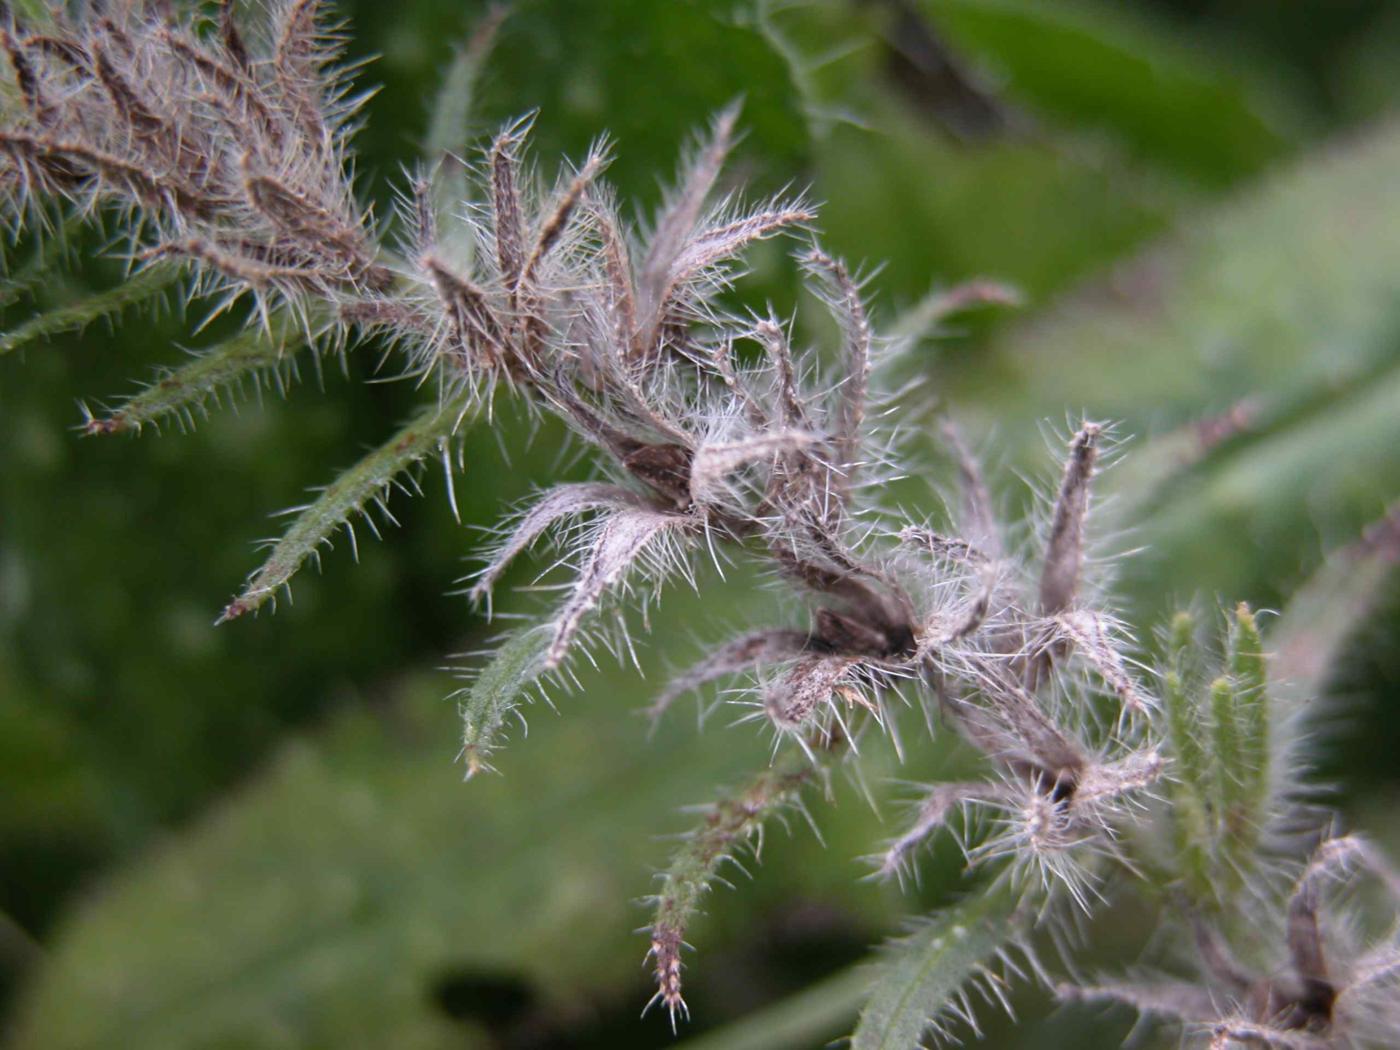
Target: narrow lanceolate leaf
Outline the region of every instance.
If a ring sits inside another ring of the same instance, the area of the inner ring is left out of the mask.
[[[851,656],[810,653],[803,656],[763,691],[764,710],[774,725],[784,732],[798,732],[808,725],[810,719],[826,706],[846,680],[857,660]]]
[[[550,207],[537,229],[531,250],[522,270],[520,281],[526,287],[536,283],[541,266],[559,244],[586,193],[610,161],[609,148],[605,140],[596,140],[584,162],[572,177],[559,188]]]
[[[1228,677],[1220,675],[1209,686],[1209,702],[1211,730],[1212,763],[1217,773],[1217,793],[1223,809],[1240,802],[1240,786],[1238,778],[1242,760],[1236,690]]]
[[[877,873],[883,877],[902,877],[910,866],[912,854],[937,831],[945,827],[964,805],[971,802],[997,800],[1003,793],[997,785],[973,781],[961,782],[945,782],[934,784],[917,807],[914,819],[905,831],[892,841],[879,859]]]
[[[472,601],[481,602],[488,600],[494,586],[512,560],[526,549],[559,519],[606,508],[620,510],[635,505],[636,497],[627,489],[606,482],[578,482],[558,485],[542,494],[513,525],[506,540],[494,552],[469,593]]]
[[[518,282],[524,258],[524,223],[518,183],[519,165],[517,154],[525,129],[519,125],[505,129],[496,137],[489,155],[494,229],[498,264],[500,275],[507,287],[513,288]]]
[[[1310,699],[1322,692],[1349,636],[1364,623],[1400,564],[1400,504],[1395,504],[1384,517],[1367,528],[1359,540],[1330,554],[1323,564],[1292,598],[1271,637],[1276,655],[1269,663],[1274,692],[1291,698]]]
[[[772,460],[783,454],[797,451],[814,443],[818,436],[809,432],[783,429],[730,442],[717,442],[702,445],[695,453],[691,467],[691,492],[697,499],[714,496],[730,475],[747,466]]]
[[[942,433],[957,463],[960,489],[963,530],[971,544],[982,551],[987,557],[996,560],[1003,556],[1003,547],[990,493],[979,463],[965,443],[958,427],[951,420],[944,423]]]
[[[926,1031],[941,1032],[949,1014],[972,1021],[964,994],[969,983],[988,973],[988,968],[1019,931],[1018,898],[1000,882],[942,910],[907,937],[893,944],[876,972],[875,982],[851,1042],[851,1050],[912,1050],[924,1044]]]
[[[307,345],[303,327],[274,325],[282,334],[269,336],[263,328],[250,328],[205,351],[201,351],[183,366],[167,372],[140,392],[122,402],[104,416],[88,420],[84,429],[90,434],[105,434],[138,431],[144,426],[174,418],[186,423],[211,400],[218,401],[226,391],[237,391],[247,379],[259,384],[269,375],[280,381],[279,367],[290,362]]]
[[[1247,801],[1256,813],[1261,812],[1268,798],[1270,786],[1271,733],[1270,698],[1267,688],[1267,670],[1262,638],[1254,616],[1246,604],[1240,603],[1229,636],[1228,660],[1230,673],[1236,692],[1243,764],[1240,772]]]
[[[679,1044],[676,1050],[796,1050],[827,1045],[826,1038],[847,1026],[858,1011],[868,984],[868,976],[861,965],[852,965],[769,1006],[745,1015],[735,1022]]]
[[[1254,845],[1258,840],[1258,812],[1253,805],[1247,786],[1249,780],[1245,765],[1240,696],[1233,681],[1223,674],[1212,682],[1209,690],[1212,760],[1215,770],[1213,807],[1219,818],[1217,831],[1219,852],[1227,862],[1218,866],[1216,884],[1229,895],[1241,889],[1244,876],[1255,861]]]
[[[155,264],[125,279],[115,287],[93,294],[74,302],[42,312],[7,332],[0,333],[0,356],[19,349],[34,341],[81,329],[94,321],[113,316],[132,306],[148,301],[174,284],[180,276],[179,266]]]
[[[439,217],[447,216],[469,197],[466,157],[472,128],[472,119],[480,73],[489,56],[501,25],[509,12],[505,4],[492,5],[457,52],[442,81],[431,111],[424,149],[426,162],[432,175],[430,196],[434,213]],[[447,223],[448,248],[468,253],[473,243],[472,238],[461,235],[462,223]]]
[[[470,686],[456,694],[463,723],[461,760],[466,764],[467,779],[482,771],[494,771],[488,762],[489,756],[500,744],[509,718],[518,709],[541,670],[543,653],[549,637],[547,631],[531,628],[515,632],[498,648]]]
[[[762,827],[770,817],[796,802],[802,789],[817,775],[816,767],[799,752],[790,751],[770,768],[757,775],[743,790],[710,806],[702,823],[693,830],[672,858],[656,898],[656,913],[652,924],[649,957],[653,960],[657,989],[653,1002],[660,1001],[670,1014],[673,1024],[686,1010],[681,987],[681,954],[687,927],[699,911],[703,899],[723,863],[734,858],[736,851],[753,839],[761,840]]]
[[[1144,713],[1154,704],[1139,688],[1103,617],[1087,610],[1070,610],[1062,614],[1055,620],[1076,651],[1089,665],[1121,702],[1123,713]]]
[[[1171,802],[1170,813],[1178,869],[1192,897],[1199,903],[1212,899],[1209,858],[1212,840],[1205,804],[1209,789],[1206,762],[1200,737],[1202,718],[1195,694],[1191,663],[1194,647],[1194,619],[1189,612],[1181,611],[1173,618],[1168,644],[1167,665],[1162,688],[1169,748],[1176,775],[1168,780]]]
[[[501,25],[509,12],[506,4],[493,4],[456,53],[443,78],[430,113],[425,148],[426,160],[431,164],[437,163],[446,155],[464,156],[470,139],[472,114],[480,72],[490,53]]]
[[[1180,768],[1178,772],[1182,781],[1199,793],[1204,792],[1206,781],[1206,762],[1200,739],[1201,717],[1193,690],[1199,673],[1196,666],[1196,627],[1194,614],[1184,610],[1176,613],[1171,621],[1168,639],[1165,696],[1169,738]]]
[[[226,607],[217,622],[224,622],[256,610],[276,595],[277,590],[286,585],[303,563],[329,541],[334,530],[345,525],[354,539],[352,516],[363,512],[370,501],[381,502],[398,475],[426,456],[442,450],[454,432],[467,405],[464,397],[450,402],[425,408],[383,445],[368,454],[323,490],[318,498],[302,510],[284,536],[274,544],[269,558],[250,578],[242,592]]]
[[[672,276],[672,289],[689,280],[705,269],[731,259],[751,244],[769,238],[782,231],[815,220],[816,212],[799,201],[791,204],[775,200],[771,205],[698,232],[677,256]]]

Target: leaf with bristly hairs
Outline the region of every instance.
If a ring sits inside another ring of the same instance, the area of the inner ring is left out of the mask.
[[[549,632],[539,629],[521,629],[510,635],[495,651],[490,660],[477,674],[472,684],[455,695],[463,723],[461,759],[467,766],[467,779],[482,771],[494,771],[486,760],[499,745],[508,717],[516,711],[541,672],[543,652],[549,640]]]
[[[92,322],[117,315],[130,307],[147,302],[175,284],[180,276],[179,266],[155,265],[134,274],[113,287],[38,313],[16,327],[0,334],[0,355],[8,354],[38,340],[82,329]]]
[[[1178,867],[1188,893],[1199,902],[1213,899],[1212,868],[1213,834],[1207,806],[1211,780],[1203,738],[1204,730],[1202,711],[1197,701],[1198,670],[1193,659],[1196,651],[1195,621],[1191,613],[1183,610],[1174,616],[1168,631],[1166,661],[1162,688],[1169,752],[1176,775],[1167,782],[1171,805],[1169,810]]]
[[[84,429],[92,435],[137,431],[173,418],[183,427],[189,427],[196,412],[204,413],[209,402],[219,403],[226,394],[236,394],[248,380],[259,386],[269,380],[281,391],[299,353],[308,345],[302,327],[282,323],[286,317],[279,315],[271,327],[275,335],[262,328],[248,328],[208,349],[196,352],[186,364],[165,372],[138,393],[122,401],[106,413],[89,419]]]
[[[966,987],[981,975],[996,983],[987,969],[1016,935],[1019,922],[1018,898],[1004,882],[997,882],[939,911],[906,937],[891,944],[876,973],[871,993],[851,1042],[851,1050],[904,1050],[921,1045],[926,1031],[942,1032],[945,1017],[951,1015],[972,1021],[964,995]]]
[[[222,611],[220,623],[256,610],[275,596],[278,589],[286,585],[304,562],[343,525],[355,543],[351,518],[356,514],[366,515],[366,506],[373,501],[384,511],[384,501],[399,475],[430,454],[441,452],[450,483],[453,468],[448,445],[468,405],[464,396],[446,403],[424,408],[384,444],[374,449],[322,491],[319,497],[299,511],[296,518],[282,538],[274,543],[268,559],[252,575],[240,594]]]
[[[424,146],[424,159],[432,176],[431,180],[433,209],[439,217],[450,214],[469,194],[465,162],[472,130],[473,113],[477,99],[477,86],[481,71],[492,50],[499,29],[509,12],[507,5],[497,4],[492,6],[460,46],[442,79],[429,116],[428,130]],[[471,239],[461,238],[463,249],[470,247]]]

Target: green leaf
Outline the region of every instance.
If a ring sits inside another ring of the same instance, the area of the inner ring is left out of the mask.
[[[294,357],[308,345],[303,328],[287,322],[286,316],[279,315],[273,322],[274,336],[260,328],[249,328],[206,350],[196,351],[193,359],[179,368],[167,370],[144,389],[100,417],[90,419],[85,428],[89,434],[106,434],[139,431],[148,424],[158,425],[161,421],[174,417],[186,426],[192,425],[194,411],[202,411],[209,401],[218,402],[229,390],[237,391],[247,380],[260,385],[270,376],[280,390],[286,384],[281,370],[294,368]]]
[[[1050,5],[1031,0],[921,0],[909,5],[789,4],[757,0],[755,18],[788,61],[819,130],[844,124],[878,126],[879,105],[868,101],[876,82],[900,92],[933,133],[971,136],[981,148],[998,139],[1035,140],[1063,164],[1092,158],[1115,167],[1154,168],[1154,175],[1186,178],[1204,187],[1218,187],[1256,172],[1283,155],[1300,139],[1305,122],[1290,91],[1289,71],[1185,33],[1143,10],[1090,0],[1066,0]]]
[[[1244,175],[1254,174],[1285,153],[1300,129],[1297,114],[1280,92],[1281,72],[1241,66],[1238,57],[1177,32],[1167,21],[1121,5],[1074,0],[1046,4],[1030,0],[926,0],[921,4],[958,54],[990,77],[1004,97],[1068,128],[1110,135],[1140,159],[1212,185],[1224,185]]]
[[[1263,641],[1254,615],[1246,604],[1240,603],[1235,612],[1228,636],[1228,667],[1236,694],[1243,766],[1239,772],[1245,796],[1256,823],[1262,819],[1270,795],[1272,744],[1272,699],[1268,691],[1268,678]]]
[[[1282,604],[1316,558],[1316,534],[1356,534],[1400,489],[1400,359],[1396,359],[1368,382],[1338,393],[1320,408],[1210,458],[1147,510],[1143,539],[1149,549],[1134,573],[1139,587],[1159,594],[1207,587],[1216,592],[1246,597],[1259,606]]]
[[[675,1050],[807,1050],[811,1047],[826,1045],[856,1014],[869,989],[868,968],[857,965],[816,982],[799,992],[711,1033],[679,1043]]]
[[[1217,901],[1226,902],[1246,884],[1250,873],[1259,863],[1257,847],[1270,816],[1272,740],[1271,733],[1273,698],[1268,689],[1263,643],[1253,615],[1243,603],[1236,610],[1227,631],[1225,672],[1208,687],[1210,762],[1214,770],[1208,800],[1214,814],[1217,862],[1211,882]]]
[[[875,975],[872,991],[851,1041],[851,1050],[913,1050],[921,1045],[924,1032],[940,1019],[966,987],[1019,932],[1018,897],[1003,883],[997,883],[939,911],[910,935],[890,946]]]
[[[825,244],[839,254],[885,262],[880,288],[904,302],[924,293],[928,280],[959,281],[985,274],[1012,281],[1035,300],[1104,265],[1167,227],[1184,209],[1204,202],[1214,186],[1254,173],[1289,151],[1292,131],[1252,79],[1232,68],[1234,56],[1210,56],[1160,22],[1109,7],[968,0],[931,2],[921,5],[958,65],[992,73],[993,95],[1001,96],[1006,73],[1013,107],[1030,111],[1030,133],[991,134],[972,149],[950,141],[928,120],[929,101],[916,92],[900,100],[875,86],[888,86],[890,64],[902,60],[900,30],[886,14],[897,5],[759,4],[763,24],[791,65],[818,118],[818,179]],[[1056,419],[1081,402],[1071,395],[1045,411]],[[929,82],[926,94],[937,97],[947,85]],[[995,368],[975,371],[998,382]]]
[[[1324,393],[1395,355],[1390,337],[1396,322],[1392,277],[1400,268],[1400,207],[1389,176],[1400,159],[1400,126],[1385,126],[1343,148],[1327,151],[1260,184],[1254,192],[1197,215],[1172,236],[1117,267],[1111,281],[1090,284],[1045,315],[1009,329],[997,348],[1015,373],[983,376],[1002,393],[991,404],[1021,399],[1026,407],[1084,405],[1091,415],[1137,421],[1149,409],[1185,421],[1213,408],[1223,410],[1246,396]]]
[[[675,170],[677,149],[734,98],[744,98],[741,126],[751,144],[761,144],[761,167],[750,174],[750,193],[761,192],[764,177],[782,183],[807,160],[808,126],[786,63],[760,31],[735,15],[742,4],[624,2],[582,5],[562,0],[520,5],[491,54],[481,94],[482,110],[494,123],[518,116],[521,106],[520,84],[529,84],[529,104],[538,107],[533,147],[539,157],[582,156],[596,136],[605,131],[620,144],[608,177],[625,201],[655,201],[659,174]]]
[[[506,6],[500,5],[488,10],[465,42],[459,46],[445,72],[430,112],[424,151],[428,164],[436,164],[446,155],[464,157],[474,132],[472,118],[478,81],[483,64],[489,56],[499,30],[508,13]]]
[[[1323,695],[1349,639],[1375,613],[1378,602],[1396,576],[1400,558],[1400,503],[1369,527],[1358,540],[1334,550],[1292,597],[1271,637],[1276,655],[1269,662],[1272,691],[1292,703],[1305,703]]]
[[[1145,185],[1141,177],[1118,167],[1019,140],[993,141],[970,150],[933,134],[903,107],[876,99],[867,125],[839,124],[817,144],[817,192],[824,201],[821,213],[824,246],[838,256],[884,260],[881,290],[897,302],[914,301],[926,293],[930,279],[952,284],[990,275],[1022,290],[1031,304],[1168,228],[1183,205],[1196,201],[1196,194],[1173,185]],[[994,370],[982,367],[974,374],[995,380]]]
[[[754,734],[692,731],[664,725],[652,739],[644,720],[626,716],[640,705],[634,670],[617,668],[585,677],[578,717],[539,717],[531,725],[530,758],[507,778],[482,778],[464,787],[453,761],[454,716],[436,675],[408,679],[389,705],[338,716],[315,738],[293,738],[245,787],[86,896],[55,937],[16,1014],[15,1048],[140,1046],[151,1048],[333,1046],[345,1050],[391,1046],[485,1050],[497,1044],[477,1017],[452,1018],[435,1005],[435,988],[458,977],[522,983],[537,1004],[532,1023],[580,1024],[570,1005],[609,1002],[632,1018],[648,998],[638,965],[647,943],[636,931],[646,916],[636,903],[663,851],[654,835],[677,827],[676,809],[764,764],[768,743]],[[769,841],[757,884],[726,903],[731,937],[707,926],[718,962],[759,925],[759,911],[774,900],[820,899],[872,932],[893,921],[898,902],[852,877],[849,865],[830,862],[870,846],[871,814],[852,791],[820,815],[826,846],[805,834]],[[707,1017],[724,1017],[724,997],[703,993],[707,970],[699,965],[689,972]],[[643,1046],[670,1042],[669,1028],[655,1015]],[[658,630],[679,630],[685,621],[669,615],[656,621]]]
[[[1248,859],[1250,850],[1235,848],[1233,843],[1238,842],[1251,823],[1244,787],[1247,774],[1244,764],[1239,694],[1230,678],[1222,675],[1211,683],[1208,691],[1211,734],[1210,740],[1211,762],[1215,773],[1212,800],[1215,809],[1222,817],[1220,844],[1227,853]]]
[[[493,771],[487,759],[500,744],[509,716],[516,711],[542,670],[542,658],[551,636],[548,629],[522,628],[514,632],[497,648],[470,686],[455,694],[462,719],[462,760],[466,763],[468,779],[482,771]]]
[[[648,212],[659,197],[660,183],[675,170],[678,149],[735,98],[744,98],[742,157],[756,161],[745,173],[755,195],[780,188],[808,163],[808,121],[785,62],[762,33],[741,17],[748,0],[713,3],[656,3],[646,0],[580,4],[572,0],[520,0],[514,4],[474,83],[471,115],[475,123],[492,129],[535,110],[531,152],[549,177],[562,157],[581,158],[598,135],[607,133],[619,146],[607,176],[622,201]],[[354,27],[359,39],[395,41],[374,73],[384,88],[369,104],[367,124],[356,145],[386,164],[403,154],[404,118],[424,114],[462,35],[462,4],[361,4],[354,8]],[[426,123],[419,130],[418,141],[429,142]]]
[[[1400,308],[1392,291],[1400,279],[1400,202],[1391,175],[1400,163],[1400,126],[1388,125],[1266,181],[1253,193],[1199,215],[1173,237],[1115,268],[1111,282],[1096,282],[997,339],[989,360],[1000,363],[952,385],[950,400],[979,402],[1024,461],[1040,460],[1045,446],[1034,420],[1062,417],[1068,405],[1092,417],[1121,420],[1125,432],[1137,435],[1179,426],[1250,400],[1260,406],[1257,422],[1209,452],[1141,505],[1136,520],[1144,553],[1133,562],[1131,584],[1139,603],[1206,591],[1248,599],[1253,606],[1281,605],[1299,573],[1299,553],[1315,545],[1316,534],[1356,534],[1400,487]],[[1120,472],[1128,479],[1135,470],[1131,447]]]
[[[1196,642],[1194,617],[1190,612],[1180,611],[1173,618],[1169,635],[1164,693],[1168,732],[1178,769],[1181,784],[1198,794],[1203,790],[1207,780],[1206,768],[1199,738],[1199,716],[1193,692],[1197,676],[1195,653]]]
[[[469,229],[456,214],[470,194],[466,164],[471,140],[480,131],[474,124],[478,80],[509,11],[505,5],[495,5],[487,10],[466,40],[458,47],[442,79],[430,113],[424,152],[429,174],[431,206],[437,218],[438,236],[447,238],[448,242],[440,246],[463,268],[469,268],[475,245]]]
[[[1176,774],[1167,784],[1172,804],[1168,810],[1177,851],[1177,865],[1193,898],[1202,903],[1212,900],[1211,859],[1213,837],[1205,808],[1211,785],[1208,766],[1201,742],[1202,720],[1195,693],[1196,679],[1194,672],[1194,619],[1188,611],[1176,613],[1171,625],[1163,692],[1169,748]]]
[[[130,307],[147,302],[175,284],[181,273],[179,266],[163,264],[148,267],[122,280],[119,284],[76,301],[40,312],[13,329],[0,334],[0,355],[8,354],[35,341],[68,332],[80,330],[96,320],[117,315]]]
[[[218,622],[224,622],[256,610],[275,596],[278,589],[286,585],[304,562],[342,526],[346,527],[354,544],[353,515],[366,513],[366,506],[373,501],[388,515],[383,503],[399,475],[428,455],[441,452],[450,475],[452,469],[447,445],[469,404],[464,394],[445,403],[426,407],[385,443],[365,456],[324,489],[318,498],[298,512],[295,521],[280,540],[276,541],[267,560],[252,575],[243,590],[224,610]]]
[[[52,5],[45,0],[14,0],[12,5],[16,13],[25,24],[32,27],[47,27],[53,24],[54,17]]]
[[[1176,775],[1168,785],[1172,804],[1169,811],[1176,848],[1175,867],[1195,905],[1208,908],[1226,907],[1247,884],[1251,872],[1259,862],[1257,850],[1262,833],[1274,815],[1274,757],[1278,747],[1272,736],[1278,702],[1270,688],[1264,645],[1254,614],[1242,602],[1230,617],[1226,631],[1223,671],[1205,689],[1197,689],[1194,622],[1190,613],[1180,612],[1172,621],[1164,679],[1167,732]]]

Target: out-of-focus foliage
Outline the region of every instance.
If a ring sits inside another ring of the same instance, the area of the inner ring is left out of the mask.
[[[1210,185],[1225,186],[1282,158],[1300,135],[1301,113],[1269,86],[1268,71],[1247,62],[1228,64],[1215,46],[1202,46],[1182,32],[1142,18],[1140,10],[1099,3],[1036,4],[1030,0],[927,0],[919,6],[941,27],[955,53],[970,56],[972,68],[986,78],[1010,104],[1023,108],[1029,119],[1064,133],[1107,138],[1144,166],[1167,171]]]
[[[644,726],[607,695],[633,695],[622,672],[588,681],[600,697],[554,719],[534,710],[531,736],[514,753],[506,775],[463,784],[442,721],[441,684],[429,678],[403,682],[393,713],[349,715],[317,742],[291,741],[252,787],[190,837],[112,885],[82,918],[32,1003],[27,1040],[38,1046],[192,1045],[212,1031],[232,1045],[271,1045],[288,1032],[303,1046],[453,1046],[465,1035],[449,1012],[478,986],[519,984],[517,1014],[484,1018],[498,1033],[543,1023],[558,1031],[598,1025],[600,1013],[634,1016],[646,997],[633,904],[666,849],[645,832],[680,830],[674,817],[657,826],[654,815],[701,798],[765,761],[761,742],[707,735],[698,747],[688,726],[676,726],[647,745]],[[772,841],[768,860],[812,876],[783,882],[788,891],[820,898],[867,934],[892,917],[892,899],[866,899],[849,866],[831,864],[804,828],[789,842]],[[855,849],[870,811],[844,791],[841,809],[847,831],[830,827],[833,848]],[[723,1014],[724,991],[707,992],[698,972],[694,1008]],[[655,1018],[642,1030],[657,1040],[666,1026]]]
[[[1252,193],[1183,222],[1179,233],[1116,265],[1104,279],[1011,328],[990,347],[995,366],[968,372],[954,399],[977,404],[1025,449],[1040,445],[1032,422],[1070,405],[1094,415],[1124,420],[1133,434],[1161,433],[1189,421],[1215,421],[1217,446],[1200,456],[1201,440],[1174,449],[1181,469],[1131,512],[1142,519],[1150,551],[1131,570],[1150,575],[1143,592],[1186,599],[1201,588],[1275,604],[1284,600],[1323,548],[1342,543],[1383,512],[1400,485],[1397,343],[1400,325],[1393,275],[1400,269],[1400,207],[1388,173],[1400,159],[1400,132],[1384,124],[1259,185]],[[1142,475],[1130,460],[1119,481],[1129,487]],[[1139,449],[1148,468],[1155,450]]]
[[[503,416],[501,442],[482,427],[466,431],[455,522],[438,468],[424,468],[425,500],[392,499],[400,526],[385,544],[361,542],[356,567],[345,543],[294,584],[295,603],[215,629],[213,618],[259,559],[250,542],[284,527],[264,520],[402,426],[417,402],[405,384],[371,384],[373,349],[297,365],[312,383],[215,413],[192,432],[82,438],[77,401],[118,403],[139,376],[183,364],[182,343],[214,346],[234,333],[226,319],[197,336],[170,305],[110,324],[88,306],[120,280],[114,267],[87,264],[73,280],[24,283],[27,242],[17,246],[0,331],[47,335],[0,359],[0,953],[18,1046],[655,1046],[670,1038],[659,1019],[633,1020],[646,995],[640,898],[688,819],[669,810],[707,801],[764,762],[762,741],[713,723],[699,736],[680,718],[651,740],[634,712],[685,655],[692,624],[728,619],[734,606],[682,599],[653,621],[647,680],[607,667],[554,715],[538,703],[499,777],[462,782],[449,678],[427,669],[494,632],[445,588],[507,504],[555,478],[561,433]],[[1194,596],[1281,606],[1331,550],[1346,545],[1400,493],[1400,140],[1389,118],[1400,21],[1377,5],[1304,3],[1265,39],[1231,27],[1238,4],[1122,5],[991,0],[777,3],[535,0],[514,5],[478,84],[477,132],[535,107],[537,158],[578,157],[601,129],[618,141],[612,178],[627,199],[649,206],[686,138],[732,98],[744,97],[741,175],[761,191],[792,181],[814,185],[828,245],[849,257],[888,264],[871,284],[886,315],[934,286],[982,275],[1014,282],[1027,293],[1026,316],[1005,323],[988,314],[926,347],[915,370],[998,458],[1020,468],[1040,459],[1039,423],[1082,411],[1122,420],[1133,439],[1115,473],[1126,546],[1147,545],[1125,578],[1124,603],[1153,617]],[[898,915],[955,899],[957,858],[937,853],[910,895],[859,880],[876,816],[852,787],[838,783],[834,807],[816,800],[826,848],[800,823],[769,837],[754,886],[709,897],[706,963],[691,974],[697,1046],[811,1046],[852,1029],[861,979],[841,970],[817,1011],[787,1002],[894,930]],[[364,77],[381,85],[360,139],[365,190],[384,205],[392,176],[429,136],[429,98],[484,5],[347,3],[353,53],[381,55]],[[1353,659],[1343,737],[1386,736],[1380,692],[1397,682],[1394,615],[1366,628],[1367,652]],[[1028,1024],[996,1045],[1115,1045],[1125,1026],[1080,1017]],[[1343,801],[1386,818],[1395,772],[1379,763],[1342,774]],[[791,305],[780,246],[762,246],[746,296]],[[871,787],[888,819],[921,769],[874,760]],[[963,75],[951,88],[908,32],[921,25]],[[1101,939],[1105,955],[1134,953],[1131,929]],[[91,320],[80,335],[43,319]]]

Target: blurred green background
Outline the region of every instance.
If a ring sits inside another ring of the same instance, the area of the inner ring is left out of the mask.
[[[249,394],[188,432],[82,439],[77,400],[101,403],[214,339],[173,306],[31,345],[0,358],[0,1037],[22,1047],[654,1047],[673,1041],[661,1017],[636,1018],[648,995],[642,898],[694,805],[763,760],[757,735],[676,717],[651,741],[634,713],[669,669],[765,602],[741,576],[668,597],[641,653],[647,679],[606,665],[553,712],[539,707],[498,763],[503,776],[462,784],[447,655],[480,649],[494,630],[450,590],[505,507],[558,476],[559,429],[531,430],[510,414],[467,431],[455,522],[438,467],[423,471],[424,499],[395,498],[384,542],[339,543],[272,614],[212,627],[214,616],[257,560],[253,542],[284,527],[270,518],[385,438],[424,395],[405,383],[376,383],[372,347],[314,366],[286,396]],[[1400,4],[1368,0],[913,0],[909,1],[521,0],[505,22],[480,84],[477,131],[538,108],[533,154],[546,174],[606,128],[618,144],[610,180],[645,216],[694,130],[740,94],[746,136],[731,174],[754,192],[810,185],[827,247],[855,262],[886,264],[870,286],[887,320],[933,287],[991,276],[1023,290],[1022,310],[973,314],[921,349],[912,366],[986,451],[1008,514],[1026,505],[1024,482],[1054,473],[1044,433],[1081,413],[1119,420],[1129,444],[1112,477],[1119,545],[1146,549],[1121,567],[1122,604],[1148,629],[1179,601],[1244,601],[1279,610],[1330,552],[1354,540],[1400,493]],[[949,772],[936,746],[899,768],[888,755],[865,756],[878,814],[847,784],[814,810],[825,844],[800,825],[770,837],[753,879],[717,892],[695,934],[683,1046],[813,1047],[850,1029],[855,986],[843,967],[957,886],[958,857],[940,848],[909,892],[863,880],[863,856],[896,826],[909,781]],[[379,85],[358,140],[363,191],[386,208],[401,165],[417,157],[439,77],[485,6],[446,0],[342,3],[353,56],[378,55],[361,80]],[[1393,588],[1350,642],[1333,680],[1317,763],[1350,820],[1400,848],[1400,603]],[[1054,1011],[1033,988],[1020,995],[1021,1026],[990,1019],[988,1046],[1118,1046],[1130,1018]],[[115,281],[111,265],[83,261],[4,309],[5,328]],[[762,245],[744,296],[793,307],[793,277],[781,244]],[[1096,962],[1132,961],[1145,931],[1121,914],[1091,930]],[[1249,425],[1197,455],[1196,425],[1236,407]],[[507,611],[540,610],[540,599],[519,594]]]

